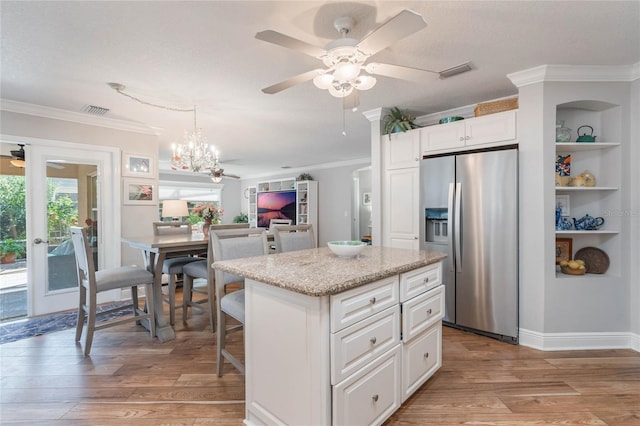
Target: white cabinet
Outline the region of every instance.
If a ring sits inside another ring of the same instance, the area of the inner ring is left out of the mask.
[[[420,173],[418,167],[390,170],[386,172],[383,223],[383,245],[398,248],[419,249],[419,177]]]
[[[512,110],[479,117],[471,118],[455,122],[424,127],[420,129],[420,142],[422,154],[427,155],[435,153],[500,145],[516,139],[516,111]]]
[[[420,155],[420,133],[416,130],[400,133],[395,133],[385,136],[385,169],[388,170],[400,168],[415,167],[419,167]]]
[[[383,184],[383,221],[382,244],[390,247],[412,249],[419,249],[419,169],[420,157],[419,130],[413,130],[405,133],[393,134],[383,140],[384,150],[385,178]]]

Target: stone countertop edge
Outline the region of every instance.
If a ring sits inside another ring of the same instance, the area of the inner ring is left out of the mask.
[[[278,254],[221,261],[217,261],[212,264],[213,268],[267,284],[310,296],[321,296],[337,294],[356,287],[431,264],[446,258],[446,253],[418,250],[399,249],[369,245],[357,258],[339,258],[326,247]]]

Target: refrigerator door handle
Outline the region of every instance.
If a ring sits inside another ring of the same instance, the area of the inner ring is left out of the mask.
[[[453,238],[454,230],[452,226],[453,211],[454,205],[454,183],[449,183],[448,200],[448,213],[447,217],[449,218],[449,228],[447,233],[448,245],[447,243],[448,251],[448,256],[450,260],[448,263],[449,265],[449,271],[452,272],[454,271],[454,257]]]
[[[461,251],[461,239],[462,241],[461,232],[461,183],[457,181],[455,192],[455,221],[454,225],[455,241],[455,260],[456,264],[457,272],[462,272]]]

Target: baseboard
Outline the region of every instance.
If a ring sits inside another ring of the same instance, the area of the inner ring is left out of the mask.
[[[604,332],[582,333],[541,333],[524,329],[519,329],[519,343],[521,345],[544,351],[577,350],[616,349],[631,349],[640,352],[640,335],[628,332]]]

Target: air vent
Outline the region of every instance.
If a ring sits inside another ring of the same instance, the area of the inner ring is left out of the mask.
[[[439,72],[439,75],[440,79],[443,79],[451,77],[462,73],[467,72],[472,70],[470,63],[464,63],[466,64],[459,65],[443,71]]]
[[[91,105],[87,105],[83,107],[82,111],[89,114],[100,116],[102,116],[109,112],[109,109],[97,106]]]

